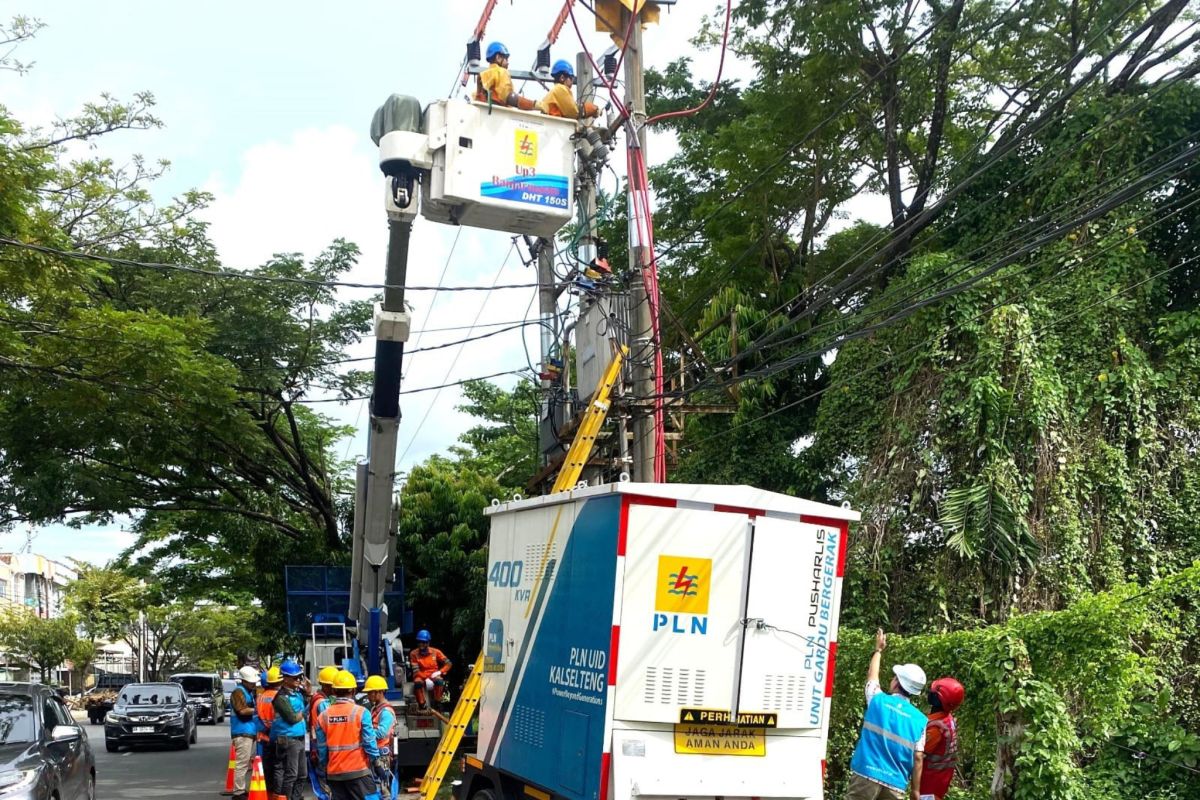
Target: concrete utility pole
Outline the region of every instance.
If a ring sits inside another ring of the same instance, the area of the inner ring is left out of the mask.
[[[647,243],[642,241],[637,229],[634,199],[635,193],[642,190],[640,175],[629,174],[628,178],[629,192],[629,264],[631,272],[629,304],[632,334],[630,366],[632,393],[635,399],[630,407],[633,424],[632,477],[637,482],[654,482],[655,422],[650,400],[654,393],[653,365],[656,345],[653,339],[653,322],[642,271],[648,260]],[[625,104],[630,114],[629,124],[637,131],[637,136],[628,138],[627,147],[640,149],[642,158],[646,157],[646,131],[641,125],[646,119],[641,24],[635,20],[631,26],[630,11],[622,10],[621,30],[631,30],[624,57],[626,92]]]
[[[539,324],[541,364],[542,371],[548,370],[550,357],[554,344],[554,322],[557,310],[557,299],[554,268],[554,241],[546,238],[538,238],[535,243],[536,251],[540,326]],[[557,451],[556,420],[552,419],[554,412],[550,396],[552,380],[542,379],[540,383],[543,396],[539,405],[539,433],[540,465],[545,466]]]

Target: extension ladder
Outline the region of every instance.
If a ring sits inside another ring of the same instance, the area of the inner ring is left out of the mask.
[[[556,493],[573,488],[587,463],[596,438],[611,405],[611,394],[619,374],[622,363],[629,350],[622,344],[607,369],[587,408],[552,489]],[[473,717],[481,696],[484,656],[482,652],[478,657],[440,740],[437,751],[422,780],[420,792],[422,800],[434,800],[439,790],[464,734]]]

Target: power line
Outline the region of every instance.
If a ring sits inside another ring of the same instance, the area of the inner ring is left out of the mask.
[[[442,387],[438,387],[435,396],[428,406],[396,463],[401,463],[411,448],[437,402]],[[511,258],[517,249],[517,241],[514,236],[509,250],[494,278],[493,285],[497,282]],[[448,380],[462,352],[461,346],[456,352],[447,369],[444,381]],[[475,316],[475,321],[479,320],[492,294],[485,295]]]
[[[477,376],[430,386],[401,390],[399,394],[404,395],[436,391],[475,382],[511,375],[517,375],[527,372],[526,368],[520,367],[512,369],[485,375]],[[357,396],[324,398],[295,398],[287,401],[297,403],[308,404],[337,402],[338,403],[350,402],[358,400],[368,399],[371,395],[361,395]]]
[[[1005,300],[991,306],[969,320],[958,324],[946,331],[939,332],[936,336],[918,343],[857,372],[847,378],[837,381],[802,398],[700,440],[689,447],[697,447],[754,424],[820,396],[833,389],[846,386],[854,380],[923,347],[929,346],[969,322],[977,321],[998,308],[1014,304],[1015,300]],[[1097,306],[1102,305],[1131,290],[1189,264],[1200,262],[1200,255],[1179,262],[1115,292],[1091,304],[1082,307],[1032,332],[1027,337],[1018,337],[1018,340],[1028,340]]]
[[[329,288],[355,288],[360,289],[449,292],[481,291],[490,292],[498,290],[535,288],[537,283],[526,283],[485,286],[431,286],[409,285],[404,286],[340,281],[325,281],[285,276],[273,276],[226,270],[216,271],[176,264],[145,262],[78,251],[69,251],[0,237],[0,244],[60,257],[101,262],[119,266],[193,274],[219,279],[243,280],[266,283],[284,283]]]

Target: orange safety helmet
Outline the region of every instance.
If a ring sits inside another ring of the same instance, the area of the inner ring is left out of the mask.
[[[965,698],[965,689],[959,681],[952,677],[944,677],[936,680],[930,685],[929,694],[938,698],[943,711],[951,713],[963,703]]]

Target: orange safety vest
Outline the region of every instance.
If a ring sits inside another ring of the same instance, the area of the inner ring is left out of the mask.
[[[318,691],[313,696],[309,708],[309,729],[310,733],[315,730],[321,709],[319,707],[321,701],[327,699],[323,692]]]
[[[381,720],[382,714],[385,708],[391,708],[386,704],[380,704],[372,707],[371,711],[373,724],[376,734],[376,744],[382,754],[386,750],[391,750],[393,729],[383,730],[381,726]],[[393,708],[393,728],[396,721],[396,716]]]
[[[430,647],[427,654],[422,654],[418,648],[411,651],[410,659],[414,672],[414,678],[422,680],[432,675],[435,671],[442,671],[444,675],[449,671],[451,664],[444,654],[439,649]]]
[[[362,730],[365,711],[361,706],[351,702],[335,702],[319,715],[318,724],[324,734],[326,748],[328,753],[326,773],[332,780],[335,776],[351,773],[369,774],[369,765],[367,756],[362,746]]]
[[[265,689],[258,697],[256,703],[256,709],[258,716],[267,732],[259,732],[257,737],[260,742],[268,742],[270,729],[275,717],[273,702],[278,691],[278,687]]]

